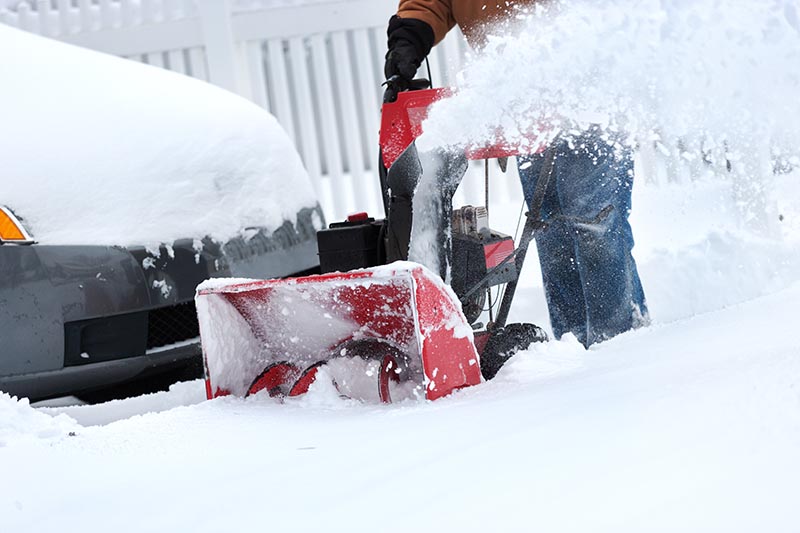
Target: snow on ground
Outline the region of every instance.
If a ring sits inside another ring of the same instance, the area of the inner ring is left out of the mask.
[[[307,398],[280,404],[264,398],[225,398],[128,418],[100,427],[76,427],[74,436],[65,433],[9,442],[0,452],[0,525],[3,531],[177,531],[213,531],[263,527],[295,531],[531,531],[797,531],[796,495],[800,486],[800,351],[793,331],[800,284],[782,292],[701,316],[627,334],[587,351],[570,339],[543,345],[517,356],[492,382],[433,403],[409,403],[388,407]],[[202,382],[183,385],[200,398]]]
[[[25,51],[0,55],[0,69],[3,73],[0,95],[3,106],[3,127],[0,131],[0,160],[4,161],[0,186],[0,203],[14,209],[37,241],[46,244],[156,245],[184,238],[211,237],[223,242],[250,227],[278,228],[287,219],[293,222],[300,208],[317,204],[310,180],[292,143],[272,115],[242,98],[205,83],[161,69],[60,43],[0,25],[0,48]]]
[[[0,531],[114,531],[235,530],[254,526],[296,531],[486,531],[797,531],[800,526],[795,503],[800,477],[800,343],[794,333],[800,290],[800,233],[769,242],[736,229],[735,219],[703,208],[713,198],[728,198],[719,182],[699,182],[693,185],[637,188],[637,255],[656,324],[585,350],[571,337],[517,354],[493,381],[435,402],[407,402],[387,407],[341,400],[329,389],[282,404],[262,396],[205,401],[202,381],[178,384],[168,392],[98,405],[33,408],[0,396],[0,414],[16,413],[0,449]],[[511,318],[546,323],[546,311],[533,260]],[[799,191],[796,173],[776,180],[786,198]],[[494,213],[515,213],[515,205],[497,205]],[[683,207],[680,211],[656,208],[666,200]],[[785,220],[798,220],[797,201]]]
[[[48,415],[30,408],[29,400],[12,398],[6,393],[0,392],[0,448],[2,448],[11,443],[22,444],[39,439],[45,439],[62,436],[79,427],[74,420],[65,415],[48,416]]]

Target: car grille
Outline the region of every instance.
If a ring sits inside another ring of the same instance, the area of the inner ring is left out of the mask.
[[[147,346],[148,350],[181,342],[197,338],[199,334],[199,326],[197,318],[195,303],[192,301],[150,311],[148,318],[148,331]]]

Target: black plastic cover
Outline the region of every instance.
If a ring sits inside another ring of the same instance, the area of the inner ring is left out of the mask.
[[[370,218],[362,221],[337,223],[331,224],[329,229],[322,230],[317,233],[320,267],[322,273],[341,272],[357,269],[377,266],[383,263],[382,236],[383,220],[376,221]]]

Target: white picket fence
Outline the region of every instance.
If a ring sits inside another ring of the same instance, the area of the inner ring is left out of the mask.
[[[296,145],[313,180],[328,217],[337,218],[355,210],[377,210],[381,204],[376,172],[380,101],[382,97],[383,62],[386,46],[385,25],[397,6],[397,0],[39,0],[19,3],[14,9],[0,9],[0,22],[62,41],[146,63],[205,80],[249,98],[275,115]],[[466,49],[462,36],[454,33],[432,53],[431,64],[435,84],[450,84]]]

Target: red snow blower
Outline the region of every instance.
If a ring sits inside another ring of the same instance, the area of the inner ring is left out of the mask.
[[[435,165],[441,185],[439,237],[440,271],[436,273],[418,264],[407,262],[412,228],[414,192],[425,171],[414,145],[430,105],[451,93],[446,89],[428,89],[428,80],[416,80],[410,90],[400,92],[390,79],[382,111],[379,167],[386,217],[379,221],[360,213],[317,233],[321,275],[259,281],[210,280],[199,286],[196,299],[205,364],[208,399],[226,395],[247,396],[266,390],[270,396],[291,397],[306,393],[312,385],[330,388],[341,396],[385,403],[407,398],[436,399],[493,377],[505,361],[517,351],[548,338],[542,329],[532,324],[505,324],[529,243],[540,226],[541,199],[552,169],[552,156],[546,155],[542,176],[517,247],[509,236],[490,230],[486,206],[452,209],[452,195],[466,171],[467,161],[516,155],[519,149],[502,143],[454,153],[441,152],[442,160]],[[503,295],[492,302],[492,290],[503,287]],[[478,321],[488,313],[486,324]]]

